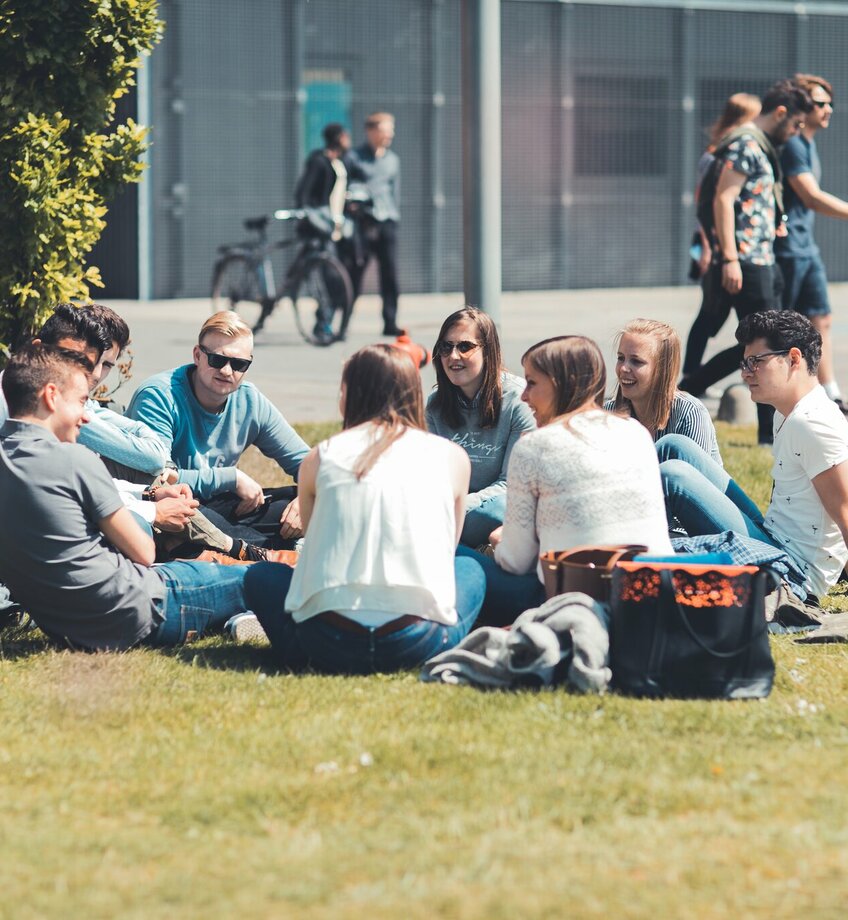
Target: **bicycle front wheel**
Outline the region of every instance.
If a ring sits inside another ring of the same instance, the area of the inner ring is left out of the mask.
[[[292,301],[297,327],[304,340],[313,345],[326,346],[345,338],[353,303],[352,283],[344,265],[335,257],[326,253],[318,253],[308,257],[294,279],[290,294]]]
[[[264,298],[260,289],[256,263],[245,255],[236,254],[222,258],[217,264],[213,273],[212,290],[212,313],[230,309],[237,312],[254,331],[259,331],[275,302],[268,298]]]

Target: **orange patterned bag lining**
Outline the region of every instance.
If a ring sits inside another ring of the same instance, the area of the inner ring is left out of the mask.
[[[669,564],[659,564],[649,567],[635,563],[619,563],[620,574],[617,580],[617,597],[620,602],[636,602],[659,599],[661,591],[660,569],[671,570],[676,602],[681,605],[693,608],[744,607],[748,604],[751,588],[750,576],[759,570],[752,566],[725,566],[720,569],[706,565],[693,565],[685,569]]]
[[[685,556],[682,556],[680,563],[674,562],[622,561],[617,563],[617,567],[632,572],[647,568],[655,571],[668,570],[678,571],[698,575],[710,572],[719,572],[724,575],[733,576],[744,574],[756,574],[759,570],[758,566],[744,565],[724,565],[718,566],[707,563],[703,564],[685,564]]]

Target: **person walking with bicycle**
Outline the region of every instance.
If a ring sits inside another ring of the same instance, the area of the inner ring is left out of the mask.
[[[346,159],[349,183],[359,182],[365,185],[371,197],[371,210],[361,218],[358,241],[352,246],[344,246],[344,259],[353,283],[354,299],[359,295],[363,276],[371,257],[376,257],[379,268],[380,293],[382,300],[383,335],[396,336],[404,334],[405,330],[397,325],[399,288],[397,273],[397,235],[400,216],[400,159],[390,148],[395,134],[395,118],[389,112],[374,112],[365,119],[366,142],[350,151]]]
[[[344,157],[351,147],[350,135],[341,123],[331,123],[322,128],[325,147],[313,150],[309,155],[294,190],[295,208],[325,209],[333,224],[332,239],[336,242],[341,239],[344,217],[344,209],[347,184],[347,170],[344,163]]]
[[[322,226],[326,223],[327,246],[332,254],[336,253],[335,245],[342,239],[345,220],[345,206],[348,176],[343,157],[351,148],[350,135],[341,123],[330,123],[323,128],[324,147],[313,151],[309,154],[295,188],[294,195],[296,208],[317,212],[311,219],[307,217],[300,220],[297,229],[298,235],[305,240],[326,237],[317,227],[315,221],[319,220]],[[317,344],[328,344],[335,340],[332,323],[333,315],[333,304],[327,298],[327,302],[318,301],[312,335]]]

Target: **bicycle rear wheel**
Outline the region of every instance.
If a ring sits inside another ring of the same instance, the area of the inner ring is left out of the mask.
[[[326,253],[317,253],[307,257],[302,267],[293,277],[290,292],[297,328],[304,340],[313,345],[326,346],[345,338],[353,303],[352,284],[344,265],[335,257]]]
[[[212,292],[212,313],[234,309],[255,332],[261,329],[265,319],[273,308],[274,300],[262,297],[255,263],[245,255],[236,254],[222,258],[217,264],[213,273]]]

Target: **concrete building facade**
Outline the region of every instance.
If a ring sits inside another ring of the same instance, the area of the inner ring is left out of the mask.
[[[403,162],[401,281],[405,291],[432,292],[462,290],[460,87],[460,0],[159,0],[166,36],[146,63],[127,110],[152,127],[148,173],[112,209],[108,231],[94,257],[107,282],[107,295],[148,298],[204,296],[217,245],[242,238],[241,219],[288,206],[303,159],[326,121],[343,120],[360,140],[363,118],[374,109],[389,110],[397,116],[396,149]],[[832,127],[817,140],[825,167],[824,187],[848,198],[848,118],[840,108],[848,85],[848,2],[798,4],[773,0],[687,0],[559,2],[554,0],[502,0],[503,288],[509,290],[683,284],[694,217],[692,194],[696,163],[705,143],[705,129],[732,91],[762,92],[772,81],[800,70],[822,73],[834,84],[837,108]],[[844,226],[823,219],[817,233],[832,280],[848,280]]]

